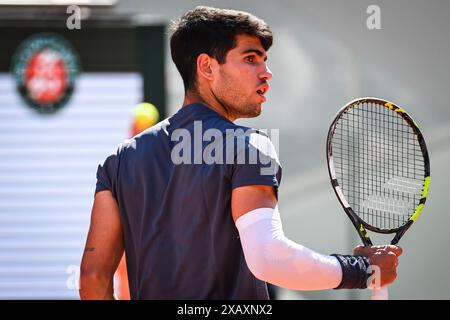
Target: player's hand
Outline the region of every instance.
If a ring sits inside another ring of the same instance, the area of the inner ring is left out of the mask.
[[[394,245],[385,245],[383,246],[373,246],[369,247],[359,246],[354,249],[354,255],[359,255],[366,256],[372,266],[379,266],[381,273],[380,286],[390,285],[396,279],[397,275],[398,257],[402,254],[403,250],[399,247]],[[372,285],[376,279],[376,274],[372,279]]]

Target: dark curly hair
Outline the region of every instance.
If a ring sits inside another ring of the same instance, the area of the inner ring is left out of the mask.
[[[268,25],[262,20],[251,14],[246,12],[226,9],[221,9],[203,6],[199,6],[194,9],[187,12],[177,21],[173,22],[170,29],[171,33],[170,42],[170,46],[172,59],[181,75],[184,84],[185,90],[196,90],[196,62],[197,58],[200,54],[205,53],[214,58],[221,64],[225,63],[227,52],[237,46],[236,40],[236,36],[243,34],[258,37],[263,47],[266,51],[271,47],[273,39],[272,33]]]

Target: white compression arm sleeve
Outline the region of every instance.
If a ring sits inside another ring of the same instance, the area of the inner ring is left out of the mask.
[[[319,254],[288,239],[284,234],[279,213],[277,208],[261,208],[253,210],[239,217],[236,222],[236,226],[239,232],[246,262],[251,272],[259,279],[287,289],[300,290],[319,290],[336,288],[342,280],[342,269],[336,257]]]

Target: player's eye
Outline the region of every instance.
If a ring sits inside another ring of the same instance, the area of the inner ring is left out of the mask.
[[[251,56],[246,56],[245,59],[247,62],[251,63],[255,62],[255,56],[253,55],[249,55]]]

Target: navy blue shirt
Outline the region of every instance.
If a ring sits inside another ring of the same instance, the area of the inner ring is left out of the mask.
[[[268,299],[266,283],[255,278],[246,265],[238,233],[231,216],[231,193],[234,188],[251,185],[270,185],[277,191],[281,178],[281,168],[274,148],[268,137],[262,133],[233,123],[206,106],[198,103],[184,106],[174,115],[121,144],[116,153],[110,156],[98,167],[96,191],[110,190],[118,203],[123,227],[126,258],[131,299]]]

